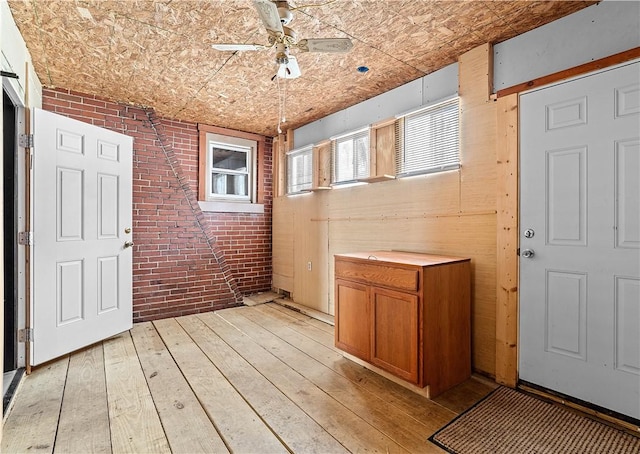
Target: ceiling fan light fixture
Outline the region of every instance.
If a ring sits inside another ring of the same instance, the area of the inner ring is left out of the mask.
[[[287,64],[289,61],[289,47],[284,43],[277,43],[276,46],[276,53],[275,60],[278,65]]]
[[[282,64],[279,65],[278,71],[275,77],[278,77],[284,79],[294,79],[300,77],[301,75],[300,69],[297,63],[296,57],[291,55],[287,58],[289,59],[288,63]]]
[[[285,65],[289,63],[289,58],[287,54],[283,52],[278,52],[276,55],[276,63],[280,65],[285,64]]]
[[[294,18],[288,0],[252,0],[255,9],[268,35],[268,46],[256,44],[236,43],[225,43],[213,44],[212,46],[215,50],[236,52],[247,50],[261,50],[275,47],[275,61],[278,66],[278,72],[274,78],[292,79],[300,77],[301,73],[295,57],[289,53],[291,48],[299,52],[342,53],[352,50],[353,44],[350,38],[315,38],[298,40],[296,32],[288,26]],[[330,3],[336,0],[331,0],[326,3]],[[321,5],[308,5],[312,7]],[[293,10],[303,7],[299,6]]]

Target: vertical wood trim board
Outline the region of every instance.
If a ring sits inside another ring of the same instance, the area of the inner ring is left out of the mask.
[[[281,134],[273,138],[272,150],[273,160],[273,192],[274,198],[284,195],[282,188],[283,187],[284,177],[282,173],[283,161],[281,157],[281,151],[283,139]]]
[[[492,88],[493,48],[491,44],[484,44],[460,56],[459,61],[459,89],[461,112],[461,134],[460,138],[461,156],[460,189],[460,211],[464,213],[476,210],[495,211],[497,206],[496,193],[497,176],[496,155],[496,103],[490,100]],[[488,280],[496,277],[496,245],[483,244],[492,249],[484,270],[479,267],[480,262],[473,252],[480,246],[469,242],[467,256],[472,256],[472,278],[475,282],[472,294],[472,338],[474,367],[493,376],[495,372],[495,362],[496,292],[495,283]],[[484,225],[471,221],[463,227],[473,232],[485,228],[491,230],[494,238],[496,229],[496,216],[484,220],[489,224]],[[479,292],[483,286],[486,293]]]
[[[518,258],[517,254],[519,231],[518,218],[519,182],[518,171],[518,94],[514,94],[498,99],[496,112],[498,132],[496,147],[498,172],[497,185],[497,276],[496,286],[497,290],[496,313],[496,381],[504,385],[515,387],[517,380],[518,292]]]

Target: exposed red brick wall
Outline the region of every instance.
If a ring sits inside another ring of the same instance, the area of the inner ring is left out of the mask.
[[[267,138],[261,175],[264,191],[265,214],[202,213],[197,202],[198,152],[198,133],[196,124],[157,117],[153,110],[115,103],[100,97],[56,89],[43,89],[43,109],[125,134],[134,138],[133,176],[133,287],[134,321],[142,321],[208,311],[238,305],[243,295],[271,289],[271,279],[272,140]]]

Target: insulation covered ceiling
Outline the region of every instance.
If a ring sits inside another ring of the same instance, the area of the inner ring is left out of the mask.
[[[36,72],[44,86],[62,88],[153,108],[161,116],[275,136],[283,98],[286,121],[282,129],[298,127],[426,75],[456,61],[459,55],[486,42],[500,42],[589,6],[594,1],[503,1],[365,0],[298,0],[288,2],[295,10],[292,25],[299,38],[348,37],[354,42],[353,50],[345,54],[303,53],[293,50],[303,75],[295,80],[273,79],[277,69],[274,59],[274,49],[240,52],[221,52],[210,47],[215,43],[268,43],[268,37],[251,0],[8,0],[9,6],[31,54]],[[368,73],[357,72],[359,66],[369,67]]]

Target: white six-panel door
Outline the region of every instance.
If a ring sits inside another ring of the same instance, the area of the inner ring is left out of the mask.
[[[33,234],[32,318],[33,336],[31,364],[36,365],[129,329],[132,325],[132,248],[126,242],[131,241],[132,213],[132,139],[127,136],[38,109],[34,109],[33,211]]]
[[[520,331],[519,374],[521,379],[635,418],[640,418],[640,62],[627,65],[522,95],[520,99],[521,206],[520,231]]]

